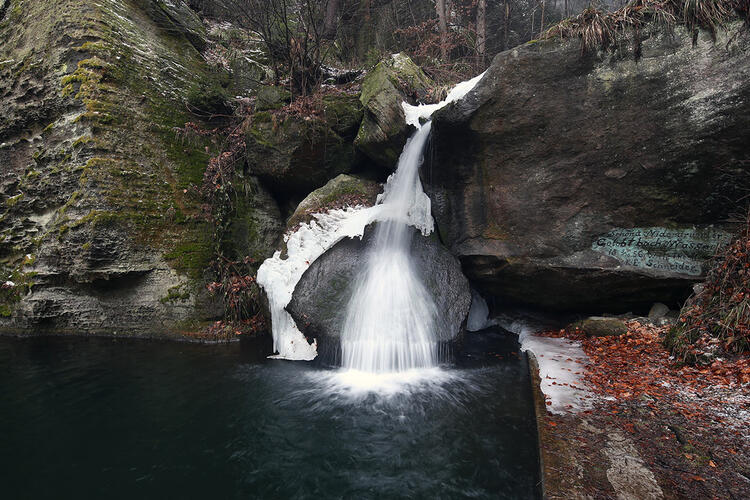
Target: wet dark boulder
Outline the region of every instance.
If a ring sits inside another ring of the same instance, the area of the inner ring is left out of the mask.
[[[335,245],[311,264],[297,284],[292,299],[287,308],[300,329],[309,339],[317,338],[319,352],[324,358],[338,348],[341,328],[355,281],[366,265],[367,252],[373,239],[373,230],[369,227],[363,238],[345,239]],[[471,294],[468,281],[461,271],[459,262],[433,237],[422,236],[417,230],[413,230],[411,253],[414,264],[426,287],[434,298],[438,312],[436,337],[440,343],[448,343],[458,340],[463,333],[471,299]]]
[[[657,300],[675,306],[706,272],[706,260],[728,239],[735,228],[724,221],[741,208],[739,202],[750,188],[750,38],[741,23],[734,23],[713,42],[709,34],[700,33],[695,46],[689,33],[679,29],[672,35],[653,33],[643,41],[641,57],[637,61],[631,52],[581,54],[579,41],[547,41],[530,43],[497,55],[483,79],[466,98],[436,113],[433,122],[432,154],[425,178],[441,239],[460,260],[465,273],[482,294],[545,308],[618,311],[644,310]]]

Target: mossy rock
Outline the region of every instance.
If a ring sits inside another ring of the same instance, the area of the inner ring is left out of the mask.
[[[409,126],[405,123],[405,117],[402,105],[404,101],[413,103],[426,96],[435,85],[405,53],[398,53],[390,56],[379,63],[375,67],[364,79],[360,100],[365,109],[364,117],[354,144],[377,164],[389,170],[395,169],[397,160],[411,131]]]
[[[257,178],[253,177],[235,179],[235,198],[232,205],[232,212],[229,216],[229,224],[221,242],[223,253],[226,257],[236,261],[241,261],[246,257],[250,257],[257,262],[261,262],[273,254],[283,231],[283,223],[279,208],[269,192],[263,187]]]
[[[582,331],[586,335],[590,337],[617,336],[622,335],[628,332],[628,328],[624,321],[616,318],[598,317],[591,317],[575,323],[568,327],[569,329]]]
[[[230,63],[232,74],[231,91],[234,96],[244,96],[259,92],[263,87],[261,83],[267,76],[267,68],[261,63],[253,60],[241,54],[231,58]]]
[[[360,205],[365,206],[373,206],[378,195],[382,190],[382,186],[376,182],[351,175],[341,174],[328,182],[322,187],[309,194],[299,205],[287,223],[287,229],[293,229],[299,224],[309,222],[313,214],[326,212],[330,210]]]
[[[159,25],[172,30],[177,31],[187,39],[197,50],[202,51],[206,46],[206,32],[200,17],[190,7],[185,1],[159,0],[136,0],[141,7],[147,9]]]
[[[364,115],[364,109],[361,103],[358,95],[348,94],[334,94],[323,97],[323,101],[325,120],[331,129],[346,140],[352,141],[356,136]]]
[[[228,80],[223,82],[219,75],[210,74],[206,78],[191,85],[188,91],[187,98],[187,103],[190,110],[194,113],[203,116],[228,115],[233,112],[228,104],[230,97],[224,85],[228,84]]]
[[[11,0],[11,12],[0,24],[0,103],[0,163],[5,169],[0,186],[0,260],[5,274],[36,273],[33,287],[1,315],[0,329],[21,333],[62,332],[107,334],[118,331],[134,335],[174,334],[185,321],[213,320],[217,318],[205,295],[205,282],[217,243],[211,240],[215,229],[202,215],[202,201],[190,188],[201,183],[210,156],[219,152],[213,142],[200,136],[187,140],[180,130],[188,122],[201,122],[201,118],[188,112],[185,105],[192,91],[208,81],[223,89],[229,82],[227,74],[210,69],[199,52],[203,27],[195,14],[165,0],[102,1],[60,0],[51,10],[47,1]],[[159,301],[177,286],[191,297],[185,304]],[[36,263],[24,264],[30,254]]]
[[[262,111],[275,110],[281,108],[286,105],[291,101],[291,94],[286,88],[275,86],[262,86],[257,91],[255,109],[257,111]]]
[[[263,111],[255,113],[249,120],[246,137],[248,164],[251,172],[274,191],[284,196],[305,195],[339,174],[352,172],[358,160],[353,143],[353,136],[362,114],[362,107],[354,96],[327,96],[323,101],[323,110],[314,116],[302,116],[280,112]]]

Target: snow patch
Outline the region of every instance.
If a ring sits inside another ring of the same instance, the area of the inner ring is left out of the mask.
[[[325,214],[315,214],[309,223],[300,225],[297,230],[284,236],[287,248],[287,256],[282,258],[281,251],[275,252],[274,256],[264,261],[257,272],[257,281],[267,293],[272,317],[273,350],[278,353],[275,358],[295,360],[313,360],[317,354],[317,343],[309,344],[285,308],[291,300],[294,289],[302,275],[312,262],[343,238],[361,237],[366,226],[377,217],[379,206],[369,208],[357,207],[353,208],[333,210]]]
[[[434,112],[446,106],[451,103],[461,99],[478,84],[486,72],[456,85],[448,94],[445,100],[435,104],[421,104],[416,106],[403,102],[402,105],[405,115],[407,124],[412,125],[419,128],[421,120],[429,119]]]
[[[574,413],[589,408],[593,399],[593,395],[584,380],[584,375],[589,359],[578,342],[562,338],[553,338],[534,335],[534,331],[540,331],[542,326],[520,321],[505,321],[499,320],[498,324],[507,330],[519,335],[519,341],[522,351],[533,353],[539,365],[540,387],[546,398],[547,408],[551,413],[559,414]]]

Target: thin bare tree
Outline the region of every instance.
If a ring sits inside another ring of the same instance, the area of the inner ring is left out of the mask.
[[[438,23],[440,35],[441,57],[444,62],[447,61],[448,55],[448,21],[447,23],[448,9],[447,0],[436,0],[435,4],[438,18]]]
[[[326,39],[331,40],[335,38],[337,30],[338,18],[339,14],[340,0],[328,0],[323,24],[323,32]]]
[[[329,0],[219,0],[235,13],[235,21],[256,34],[264,44],[277,79],[287,75],[290,79],[292,92],[298,95],[306,95],[318,85],[322,72],[322,66],[325,58],[324,37],[324,26]]]
[[[477,52],[478,66],[483,70],[486,63],[486,51],[487,29],[486,14],[487,4],[487,0],[478,0],[477,9],[476,25],[477,39]]]
[[[540,29],[539,36],[541,39],[543,32],[544,34],[545,13],[546,7],[546,0],[542,0],[541,5],[541,12]]]
[[[510,5],[508,1],[509,0],[505,0],[504,5],[504,23],[503,42],[502,49],[507,51],[509,43],[509,35],[510,13]]]

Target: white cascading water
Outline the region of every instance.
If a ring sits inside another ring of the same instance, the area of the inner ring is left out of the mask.
[[[422,190],[418,174],[423,149],[430,132],[431,123],[429,122],[419,128],[407,143],[401,155],[396,172],[388,183],[387,188],[379,200],[390,218],[377,223],[363,274],[359,276],[348,306],[341,334],[342,367],[372,373],[402,372],[411,369],[435,366],[437,362],[437,343],[433,332],[437,312],[433,298],[422,283],[422,279],[415,270],[410,254],[413,231],[405,222],[411,216],[432,222],[429,199]]]
[[[342,366],[347,369],[370,373],[389,373],[436,366],[438,359],[438,344],[435,333],[437,311],[434,299],[425,287],[416,270],[410,254],[413,233],[407,223],[411,220],[422,221],[422,230],[425,235],[433,230],[430,199],[423,191],[419,177],[419,169],[423,159],[423,151],[431,130],[430,115],[444,106],[463,97],[481,78],[483,74],[453,88],[444,101],[431,105],[412,106],[406,103],[402,103],[407,123],[416,127],[416,131],[406,144],[398,162],[396,172],[389,178],[385,190],[377,202],[383,206],[385,219],[377,224],[364,272],[358,279],[348,306],[341,334]]]
[[[272,318],[275,357],[296,360],[310,360],[316,357],[316,344],[309,345],[285,308],[291,299],[295,286],[309,265],[337,242],[346,237],[361,237],[367,225],[375,221],[384,221],[376,227],[375,242],[368,255],[367,269],[357,284],[348,309],[342,337],[343,366],[355,371],[372,373],[401,372],[414,368],[435,366],[437,359],[433,323],[436,312],[434,303],[413,271],[409,253],[411,233],[407,226],[417,227],[425,236],[434,230],[429,197],[423,192],[418,173],[424,146],[429,136],[431,123],[420,124],[437,110],[461,98],[477,84],[483,74],[453,87],[445,100],[437,104],[413,106],[403,102],[406,122],[418,129],[404,147],[396,172],[390,176],[375,206],[368,208],[357,207],[314,215],[315,220],[286,235],[287,254],[284,258],[279,250],[258,269],[257,279],[268,295]]]

